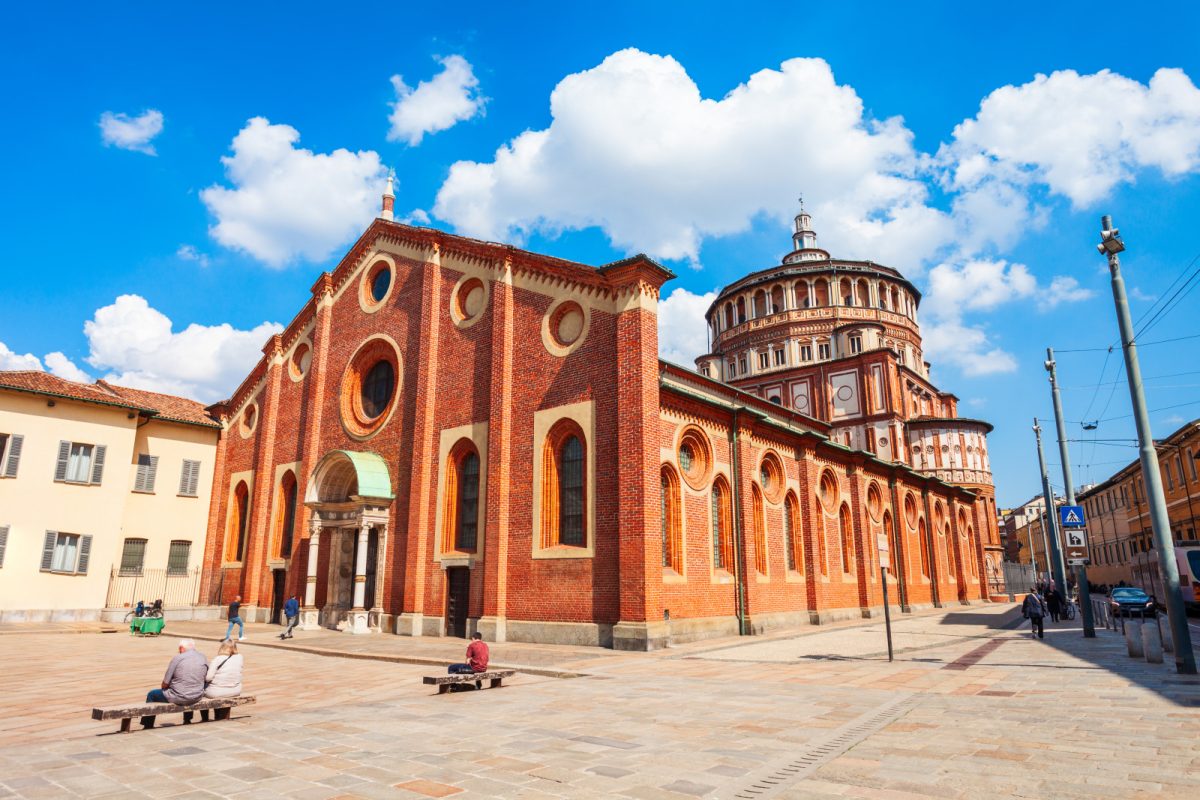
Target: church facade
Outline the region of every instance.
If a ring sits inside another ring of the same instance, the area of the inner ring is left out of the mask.
[[[770,378],[791,391],[786,402],[756,376],[718,372],[744,341],[710,312],[712,330],[722,337],[695,373],[658,359],[657,306],[660,288],[673,274],[644,256],[593,267],[393,221],[390,190],[383,211],[336,267],[317,279],[308,302],[288,327],[265,344],[263,357],[230,399],[209,409],[221,423],[202,597],[215,604],[240,594],[252,619],[275,619],[286,596],[299,595],[305,627],[434,636],[465,636],[478,629],[488,639],[653,649],[666,643],[881,613],[885,571],[892,603],[904,608],[985,600],[994,517],[988,504],[990,479],[973,483],[941,461],[915,463],[908,454],[917,438],[950,442],[948,431],[984,437],[987,423],[954,420],[951,396],[936,393],[918,370],[887,373],[922,389],[920,412],[874,410],[863,419],[814,413],[798,402],[794,383],[808,379],[810,403],[824,402],[833,374],[781,371]],[[875,364],[892,363],[873,338],[862,354],[868,379]],[[882,440],[906,439],[904,457]]]

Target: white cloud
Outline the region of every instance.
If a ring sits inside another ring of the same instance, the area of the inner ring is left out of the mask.
[[[912,147],[912,135],[898,117],[878,122],[865,115],[862,101],[851,87],[837,84],[827,63],[819,59],[791,59],[775,70],[761,70],[719,100],[707,99],[676,60],[629,49],[610,55],[598,67],[565,77],[550,95],[551,126],[523,133],[497,150],[492,163],[456,162],[439,192],[433,213],[466,234],[491,239],[521,238],[536,231],[552,235],[563,230],[600,226],[618,249],[641,250],[660,258],[696,260],[703,238],[744,232],[762,214],[786,225],[803,190],[826,235],[821,243],[842,256],[865,256],[911,269],[949,243],[954,227],[948,216],[927,206],[928,187],[920,177],[922,160]]]
[[[1129,294],[1133,299],[1144,302],[1152,302],[1158,300],[1158,295],[1154,294],[1149,294],[1143,291],[1139,287],[1135,286],[1130,290]],[[1108,271],[1107,266],[1104,271],[1107,275]]]
[[[58,377],[77,382],[88,383],[92,382],[92,378],[75,364],[62,352],[56,351],[46,354],[44,359],[46,367],[50,372]]]
[[[704,315],[718,293],[713,291],[698,295],[683,288],[676,288],[670,295],[660,300],[658,307],[659,354],[661,358],[689,369],[695,369],[694,361],[697,357],[708,352],[707,325]]]
[[[31,353],[19,354],[8,348],[4,343],[0,341],[0,370],[25,371],[34,370],[43,371],[41,360]]]
[[[170,319],[149,305],[142,296],[121,295],[110,305],[100,308],[83,327],[91,351],[86,363],[99,370],[108,370],[105,378],[117,384],[186,396],[205,402],[212,402],[227,397],[261,357],[261,349],[269,336],[283,329],[278,323],[264,322],[249,330],[238,330],[227,324],[209,326],[193,324],[176,333]]]
[[[938,157],[950,170],[949,186],[956,191],[972,192],[994,179],[1019,187],[1043,183],[1051,192],[1067,197],[1078,209],[1105,198],[1118,183],[1134,181],[1139,170],[1154,167],[1171,179],[1200,168],[1200,91],[1181,69],[1159,69],[1146,85],[1106,70],[1086,76],[1070,70],[1038,75],[1027,84],[997,88],[982,101],[978,114],[955,127],[952,144],[944,147]]]
[[[294,146],[301,134],[289,125],[273,125],[263,117],[252,118],[231,142],[232,155],[221,158],[233,188],[215,185],[202,191],[200,196],[217,221],[209,232],[221,245],[245,252],[270,266],[280,267],[297,260],[319,261],[329,258],[337,247],[355,239],[378,212],[386,174],[375,151],[351,152],[342,148],[324,155]]]
[[[103,143],[107,146],[113,146],[123,149],[140,152],[153,156],[157,154],[151,142],[163,130],[164,116],[159,110],[150,109],[136,117],[131,117],[126,114],[107,111],[100,116],[99,124]]]
[[[468,120],[482,112],[487,99],[478,93],[478,81],[469,62],[459,55],[438,59],[444,69],[429,81],[421,81],[415,89],[408,86],[399,74],[390,78],[397,96],[389,118],[391,125],[386,138],[390,141],[405,141],[412,146],[419,145],[424,135],[448,129],[459,122]]]
[[[182,260],[196,262],[200,267],[204,268],[209,266],[210,260],[208,255],[198,250],[195,246],[188,244],[181,244],[176,252],[176,256]]]
[[[963,319],[967,313],[992,311],[1003,305],[1018,302],[1032,302],[1039,311],[1048,311],[1063,303],[1076,302],[1092,297],[1094,292],[1080,286],[1075,278],[1068,276],[1055,276],[1048,285],[1041,285],[1025,265],[1001,260],[973,259],[961,264],[942,263],[929,271],[928,288],[920,307],[925,320],[922,329],[927,358],[938,365],[948,363],[970,376],[1015,371],[1017,360],[992,341],[984,327],[965,323]]]

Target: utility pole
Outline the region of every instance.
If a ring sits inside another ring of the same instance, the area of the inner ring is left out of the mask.
[[[1112,289],[1124,355],[1129,388],[1139,443],[1139,453],[1154,539],[1166,596],[1165,600],[1174,646],[1177,672],[1181,674],[1195,674],[1197,670],[1181,589],[1156,449],[1147,412],[1133,327],[1118,255],[1125,247],[1109,215],[1103,215],[1102,221],[1101,243],[1096,247],[1108,259]]]
[[[1049,373],[1049,379],[1051,387],[1065,491],[1068,505],[1072,506],[1077,505],[1069,459],[1067,439],[1057,378],[1053,349],[1048,346],[1045,367]],[[1081,565],[1076,567],[1076,573],[1083,632],[1084,638],[1096,638],[1086,567]],[[1061,590],[1066,591],[1065,585]]]
[[[1046,554],[1046,558],[1049,563],[1048,572],[1052,570],[1055,583],[1059,589],[1065,591],[1066,584],[1065,577],[1065,566],[1059,544],[1059,538],[1057,524],[1057,508],[1054,502],[1054,496],[1048,476],[1043,451],[1040,426],[1035,416],[1033,429],[1036,439],[1040,472],[1042,481],[1044,498],[1046,505],[1045,525],[1043,529],[1046,533],[1050,549]]]

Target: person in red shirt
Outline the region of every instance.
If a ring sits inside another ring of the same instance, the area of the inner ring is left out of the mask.
[[[486,672],[488,664],[489,652],[487,645],[482,640],[482,634],[477,631],[472,635],[472,640],[467,649],[466,654],[467,662],[463,663],[452,664],[448,666],[448,674],[470,674]]]

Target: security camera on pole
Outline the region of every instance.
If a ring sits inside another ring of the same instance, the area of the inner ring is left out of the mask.
[[[1195,674],[1197,670],[1182,595],[1156,449],[1147,412],[1134,332],[1118,256],[1125,248],[1109,214],[1102,217],[1102,239],[1097,249],[1107,257],[1126,367],[1127,376],[1139,444],[1139,453],[1154,540],[1166,595],[1164,599],[1175,648],[1176,669],[1180,674]]]
[[[1049,374],[1057,431],[1067,506],[1076,507],[1076,499],[1069,459],[1068,447],[1059,388],[1057,383],[1056,364],[1052,347],[1047,349],[1047,358],[1044,365]],[[1087,550],[1085,548],[1082,553],[1076,552],[1071,553],[1073,565],[1076,569],[1076,578],[1079,591],[1079,606],[1081,611],[1083,634],[1085,638],[1095,638],[1095,632],[1086,567]],[[1083,541],[1083,530],[1074,533]],[[1079,518],[1082,523],[1082,509],[1078,509]],[[1066,587],[1062,587],[1065,596]],[[1064,522],[1064,529],[1069,526]]]

